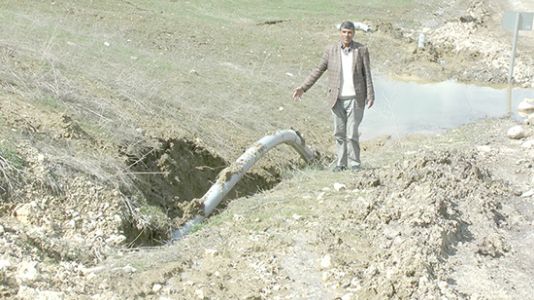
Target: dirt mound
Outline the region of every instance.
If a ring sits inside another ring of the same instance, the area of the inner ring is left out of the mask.
[[[531,298],[534,274],[532,223],[533,200],[532,140],[498,140],[503,128],[483,126],[469,139],[450,135],[463,143],[438,152],[450,144],[436,137],[422,151],[419,143],[408,154],[402,146],[389,151],[390,138],[367,145],[363,154],[374,168],[353,174],[335,174],[311,167],[286,170],[299,156],[283,149],[271,152],[257,166],[258,173],[247,175],[225,206],[187,238],[175,245],[151,247],[166,242],[172,222],[197,208],[186,202],[201,196],[228,161],[236,158],[253,141],[268,132],[291,126],[306,131],[308,141],[328,157],[331,147],[329,116],[322,89],[313,89],[304,105],[288,105],[289,91],[319,59],[318,47],[337,38],[332,26],[348,6],[310,2],[298,19],[288,19],[294,8],[238,2],[239,10],[223,1],[207,3],[139,1],[135,3],[95,1],[64,5],[40,1],[7,1],[0,12],[5,36],[0,43],[0,264],[0,298],[41,299],[186,298],[254,299],[289,298],[400,298],[477,297],[476,288],[483,283],[486,298]],[[446,4],[441,1],[349,4],[360,10],[362,20],[376,27],[356,37],[372,49],[374,71],[416,76],[428,80],[453,79],[499,83],[506,80],[509,47],[500,27],[498,2],[483,0],[455,1]],[[532,56],[524,54],[533,41],[524,38],[518,50],[515,80],[532,86]],[[425,33],[426,43],[422,49],[416,49],[420,32]],[[478,136],[487,132],[494,135],[483,141]],[[484,150],[469,150],[475,141]],[[282,181],[281,169],[291,175]],[[384,163],[385,156],[396,162]]]
[[[400,162],[370,175],[374,182],[379,181],[380,185],[374,188],[369,196],[370,202],[363,204],[368,207],[366,215],[361,219],[372,228],[370,239],[379,251],[369,264],[371,267],[355,275],[359,278],[362,288],[357,294],[363,298],[374,297],[427,298],[442,297],[453,298],[461,295],[448,288],[447,270],[444,263],[449,255],[453,255],[458,244],[469,242],[490,236],[500,243],[482,242],[479,254],[497,256],[502,255],[509,250],[499,232],[499,227],[506,223],[506,217],[502,211],[502,202],[512,196],[512,192],[504,183],[492,179],[490,173],[483,168],[475,153],[443,152],[417,152],[411,159]],[[368,180],[364,179],[356,184],[363,188],[369,185]],[[477,224],[476,228],[484,228],[484,233],[477,232],[471,224]],[[377,184],[372,182],[371,187]]]
[[[506,6],[501,3],[484,0],[470,0],[455,3],[456,9],[444,9],[449,14],[446,18],[441,8],[435,12],[441,18],[431,18],[414,27],[401,22],[384,22],[376,24],[377,32],[389,37],[397,43],[397,48],[404,49],[404,54],[400,51],[394,55],[404,63],[400,66],[392,65],[395,75],[410,78],[414,76],[420,80],[427,81],[431,78],[438,78],[442,80],[452,79],[464,82],[478,82],[496,84],[507,83],[511,57],[511,47],[512,34],[502,28],[502,12]],[[522,38],[517,51],[514,70],[514,82],[525,87],[532,87],[534,82],[531,67],[534,63],[532,55],[527,54],[534,41],[531,36]],[[379,56],[386,55],[384,59],[388,64],[391,54],[384,51],[380,46],[372,51]],[[419,47],[419,40],[422,36],[423,47]]]
[[[106,273],[105,278],[131,278],[135,289],[129,289],[132,283],[107,288],[105,292],[129,297],[153,295],[218,298],[233,295],[238,298],[259,299],[279,297],[298,298],[339,297],[343,299],[428,298],[464,298],[472,295],[460,287],[453,271],[461,260],[468,265],[472,263],[464,257],[472,257],[482,265],[491,264],[495,260],[510,257],[514,250],[508,232],[515,220],[522,218],[508,204],[516,196],[509,184],[497,178],[486,167],[486,157],[475,150],[417,150],[408,153],[402,160],[377,168],[339,177],[333,187],[324,186],[325,172],[306,173],[305,180],[293,179],[266,195],[260,195],[231,203],[227,210],[212,218],[204,229],[170,248],[154,252],[148,256],[130,255],[127,260],[119,259],[114,263],[122,268],[133,265],[145,265],[149,260],[152,267],[135,271],[133,275],[119,269]],[[337,178],[329,178],[333,183]]]
[[[2,264],[0,276],[5,283],[0,291],[2,296],[14,296],[26,287],[46,291],[51,288],[55,290],[76,286],[77,274],[83,269],[101,261],[126,239],[123,229],[125,219],[121,194],[117,191],[103,186],[97,186],[86,178],[78,177],[63,188],[61,193],[44,193],[38,188],[27,185],[17,192],[17,201],[2,202],[1,211],[13,212],[11,217],[4,215],[0,237],[0,246],[3,250],[1,257]]]

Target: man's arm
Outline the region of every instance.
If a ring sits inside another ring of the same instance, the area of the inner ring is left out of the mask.
[[[329,49],[327,48],[324,53],[318,66],[315,67],[305,80],[303,84],[295,89],[293,93],[293,100],[300,100],[301,96],[315,84],[315,83],[327,69],[328,65],[329,53]]]
[[[362,52],[363,56],[364,76],[365,81],[366,85],[367,95],[366,99],[369,109],[373,106],[375,98],[373,85],[371,73],[370,60],[369,55],[369,51],[367,47],[363,47]]]

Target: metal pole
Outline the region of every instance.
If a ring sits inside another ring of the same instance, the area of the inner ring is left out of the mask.
[[[510,116],[512,115],[512,84],[510,83],[507,90],[507,115]]]
[[[508,78],[508,82],[509,86],[508,85],[507,106],[507,111],[510,116],[512,113],[512,98],[513,92],[512,94],[513,84],[513,75],[515,60],[517,44],[521,14],[518,11],[516,14],[513,39],[512,50],[510,69]]]
[[[515,59],[517,42],[519,29],[520,19],[521,16],[519,12],[517,12],[516,15],[514,30],[513,43],[512,48],[512,52],[510,70],[508,80],[508,84],[512,84]]]

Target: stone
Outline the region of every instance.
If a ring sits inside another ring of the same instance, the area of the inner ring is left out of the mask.
[[[350,286],[354,288],[360,288],[361,286],[361,281],[357,278],[355,277],[354,279],[353,277],[350,283]]]
[[[507,136],[512,139],[520,139],[524,137],[525,137],[526,134],[524,129],[521,125],[517,125],[510,128],[507,132]]]
[[[341,300],[349,300],[353,299],[353,295],[352,293],[348,293],[346,294],[341,297]]]
[[[341,183],[337,183],[337,182],[333,184],[333,186],[334,190],[338,192],[346,189],[346,185]]]
[[[2,236],[4,234],[5,230],[3,226],[1,224],[0,227],[0,236]]]
[[[532,140],[528,140],[522,143],[521,146],[523,148],[529,149],[534,148],[534,139],[530,139]]]
[[[30,203],[26,203],[15,208],[14,213],[15,218],[20,222],[25,224],[29,224],[32,214],[34,214],[34,210],[31,201]]]
[[[87,276],[91,274],[94,274],[99,273],[105,270],[105,267],[103,266],[99,266],[90,268],[82,267],[80,269],[81,273],[85,276]]]
[[[17,272],[15,276],[16,280],[21,283],[30,283],[34,281],[38,278],[39,274],[37,267],[37,262],[33,261],[30,261],[26,262],[21,262],[18,267]]]
[[[138,270],[137,269],[129,265],[128,265],[124,267],[123,266],[122,270],[127,273],[134,273]]]
[[[38,291],[34,289],[26,286],[20,286],[17,295],[17,299],[28,300],[30,300],[37,299]]]
[[[322,269],[326,269],[331,267],[331,256],[328,254],[321,259],[320,265]]]
[[[384,236],[388,239],[390,240],[395,238],[395,237],[400,235],[401,234],[399,230],[390,227],[386,227],[383,232]]]
[[[162,288],[162,285],[158,283],[157,283],[153,285],[152,290],[154,293],[158,293]]]
[[[209,257],[213,257],[217,255],[218,255],[218,251],[215,249],[211,249],[207,248],[209,249],[205,249],[205,255]]]
[[[237,223],[240,222],[242,222],[244,220],[244,216],[243,215],[235,214],[233,216],[233,221]]]
[[[106,243],[109,244],[114,245],[118,245],[125,241],[127,239],[126,236],[122,235],[118,234],[120,235],[111,234],[109,238],[106,239]]]
[[[9,269],[12,265],[10,261],[5,259],[1,259],[0,262],[0,271],[3,271]]]
[[[36,299],[43,300],[60,300],[65,299],[65,295],[63,292],[51,291],[39,291]]]
[[[484,145],[480,145],[482,146],[477,146],[476,149],[480,152],[484,153],[488,153],[491,152],[492,148],[490,146]]]
[[[480,244],[479,242],[477,253],[484,256],[489,256],[494,258],[502,256],[506,253],[510,251],[510,247],[505,241],[503,237],[498,235],[490,235],[483,238]]]
[[[205,295],[204,291],[202,289],[199,289],[195,290],[195,295],[196,295],[198,299],[204,299],[206,298]]]
[[[93,273],[91,273],[86,276],[86,277],[88,281],[92,281],[93,279],[97,277],[97,274]]]
[[[380,273],[377,267],[373,265],[370,265],[364,272],[365,276],[368,277],[373,277]]]
[[[30,300],[38,299],[39,300],[61,300],[65,298],[65,294],[63,292],[51,291],[41,291],[31,288],[27,286],[21,286],[18,291],[17,295],[17,299]]]
[[[525,117],[529,115],[530,114],[534,114],[534,98],[532,99],[526,98],[521,102],[520,102],[517,108],[518,112],[519,115]]]
[[[76,220],[72,219],[71,220],[67,222],[66,227],[72,229],[74,229],[76,226]]]

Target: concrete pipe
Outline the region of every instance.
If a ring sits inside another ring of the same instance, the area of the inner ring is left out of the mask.
[[[251,167],[266,153],[271,149],[280,144],[288,144],[294,148],[306,162],[310,162],[316,158],[316,153],[306,146],[304,140],[297,131],[291,130],[283,130],[275,132],[275,134],[263,137],[252,146],[247,149],[233,164],[221,171],[217,180],[201,199],[202,207],[202,215],[196,216],[181,227],[173,232],[171,237],[172,241],[177,240],[188,234],[196,224],[198,224],[211,214],[217,206],[227,194]]]

